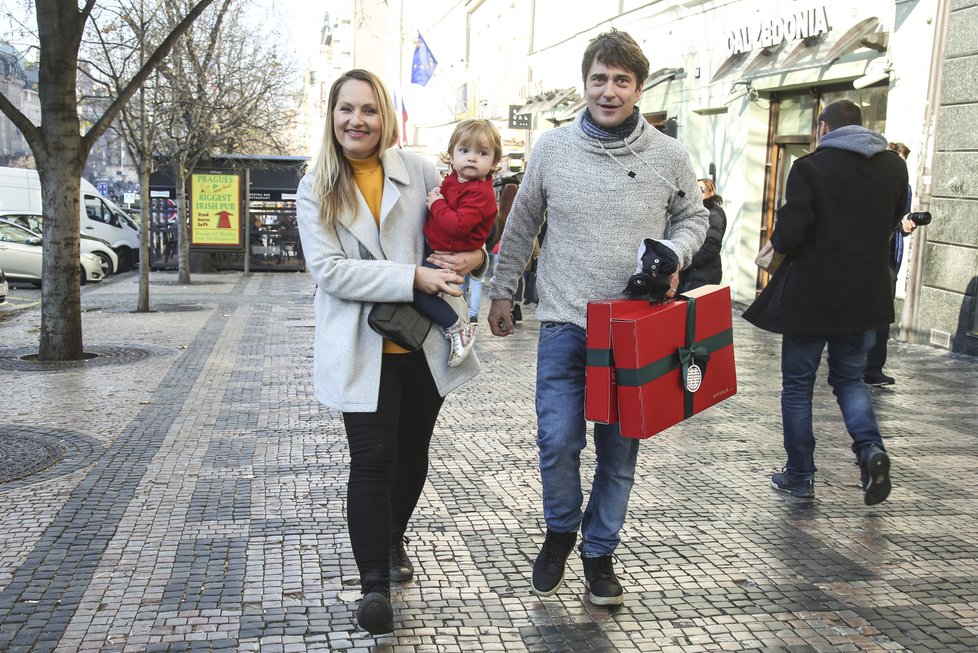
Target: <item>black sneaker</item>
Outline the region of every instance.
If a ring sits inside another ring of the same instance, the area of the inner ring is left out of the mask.
[[[611,554],[592,558],[582,557],[586,585],[589,591],[588,599],[591,603],[598,606],[617,606],[623,604],[623,589],[615,574],[613,566],[613,557]]]
[[[891,385],[895,384],[895,379],[892,377],[882,373],[878,373],[876,374],[867,374],[864,378],[864,383],[872,387],[879,387]]]
[[[512,313],[511,318],[513,323],[519,322],[523,319],[522,314],[521,308],[520,308],[519,304],[514,304],[512,308]]]
[[[396,582],[402,582],[410,580],[413,576],[414,569],[413,565],[406,552],[405,545],[409,543],[409,539],[401,535],[392,534],[391,545],[390,580]]]
[[[390,599],[389,579],[379,571],[366,572],[361,577],[361,584],[363,597],[357,613],[357,623],[372,635],[386,634],[393,632],[393,612]]]
[[[551,596],[556,593],[562,583],[566,566],[566,561],[574,547],[577,537],[577,532],[558,533],[548,529],[545,541],[534,563],[532,578],[532,593],[538,596]]]
[[[885,451],[874,445],[870,445],[862,450],[860,454],[860,462],[865,505],[871,506],[883,502],[891,492],[891,484],[889,476],[890,463],[889,458]]]
[[[798,478],[794,476],[789,472],[782,470],[782,472],[773,474],[771,478],[771,487],[777,490],[785,492],[793,496],[801,498],[815,498],[814,485],[814,478]]]

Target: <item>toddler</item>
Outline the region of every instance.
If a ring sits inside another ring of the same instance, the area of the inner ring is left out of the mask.
[[[502,155],[500,134],[492,123],[482,119],[469,119],[458,124],[450,138],[446,157],[453,170],[440,185],[429,192],[427,202],[430,213],[424,229],[426,241],[426,257],[433,251],[455,252],[476,250],[484,246],[496,217],[497,209],[492,179]],[[414,291],[414,304],[422,312],[430,317],[442,330],[452,345],[448,363],[451,368],[459,365],[471,351],[477,325],[459,317],[447,301],[438,295]],[[437,267],[425,262],[426,267]]]

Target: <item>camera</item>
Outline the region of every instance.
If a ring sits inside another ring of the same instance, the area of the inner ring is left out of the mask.
[[[929,224],[932,220],[932,216],[930,212],[911,212],[909,215],[909,219],[914,222],[917,226],[921,226]]]

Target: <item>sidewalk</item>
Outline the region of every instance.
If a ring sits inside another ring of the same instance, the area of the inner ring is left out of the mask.
[[[395,653],[494,651],[978,651],[978,361],[928,347],[891,343],[888,370],[898,384],[872,391],[893,467],[894,493],[881,506],[864,507],[841,416],[821,373],[814,410],[819,441],[816,501],[793,499],[769,489],[769,474],[781,467],[779,340],[734,317],[739,394],[644,443],[617,566],[627,593],[622,609],[597,609],[586,602],[580,561],[572,555],[564,587],[555,597],[541,600],[529,593],[529,572],[543,535],[533,409],[536,324],[529,309],[515,336],[496,340],[482,324],[476,347],[484,366],[482,375],[447,399],[434,435],[430,479],[408,534],[416,579],[393,589],[396,634],[375,639],[353,625],[359,590],[345,522],[346,448],[341,419],[311,399],[312,284],[307,274],[282,273],[195,275],[192,287],[177,286],[175,273],[153,273],[150,294],[154,313],[136,315],[137,275],[133,273],[83,292],[85,350],[101,354],[94,361],[59,365],[22,362],[18,357],[37,350],[40,308],[5,317],[0,328],[0,651],[389,651]],[[594,468],[590,449],[581,465]]]

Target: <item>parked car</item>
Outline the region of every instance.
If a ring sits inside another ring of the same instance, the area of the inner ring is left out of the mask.
[[[118,270],[126,272],[138,263],[139,245],[139,229],[111,200],[101,196],[91,183],[82,178],[80,182],[80,232],[109,241],[119,260]],[[42,196],[38,174],[36,170],[0,167],[0,209],[7,212],[42,213]]]
[[[42,280],[42,254],[41,237],[29,230],[8,222],[0,222],[0,265],[9,281],[27,281],[40,288]],[[80,253],[79,269],[82,283],[102,281],[103,277],[101,260],[92,254]]]
[[[99,257],[104,278],[120,270],[118,257],[108,241],[97,237],[82,233],[80,243],[80,251]],[[9,222],[34,232],[37,236],[42,236],[42,215],[27,213],[9,213],[0,211],[0,222]]]
[[[0,268],[0,305],[3,305],[6,301],[7,295],[9,291],[9,287],[8,282],[2,268]]]

